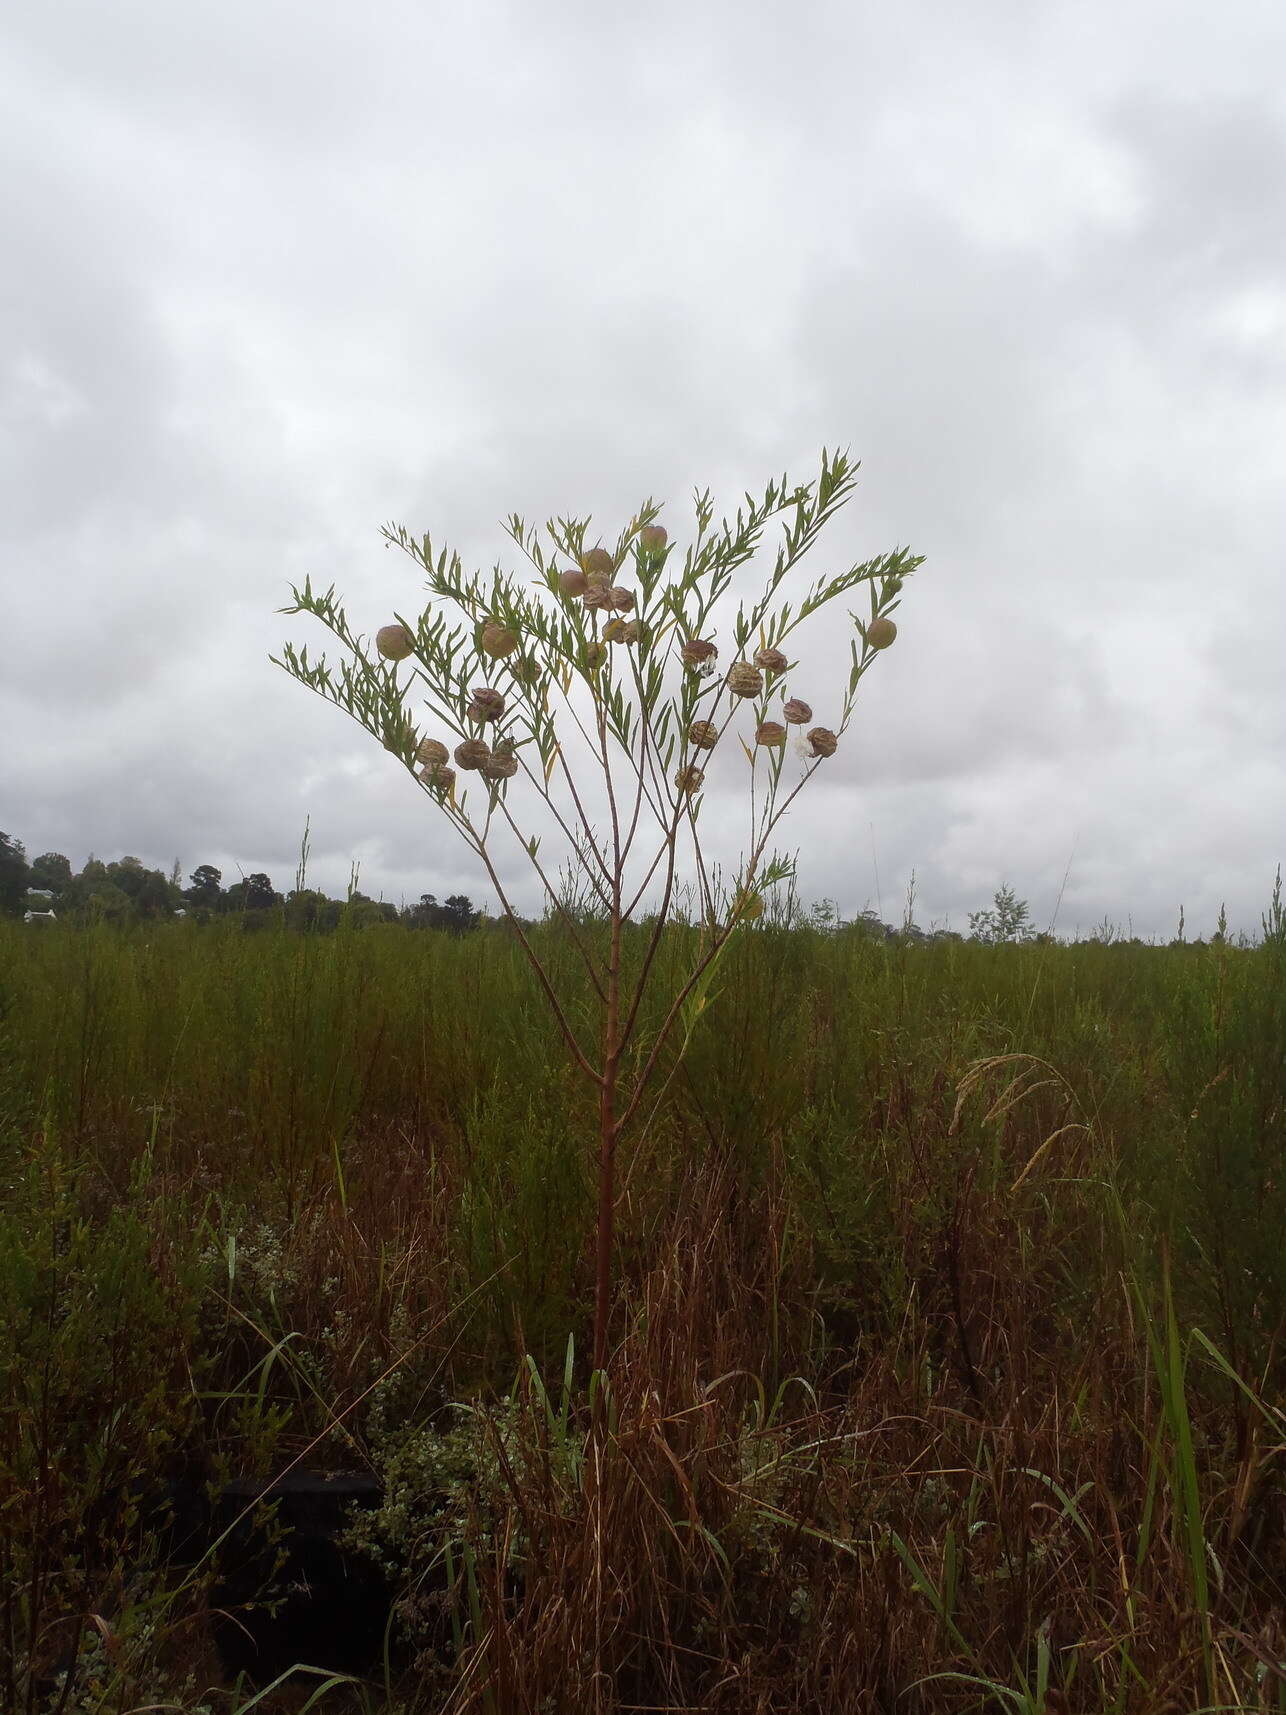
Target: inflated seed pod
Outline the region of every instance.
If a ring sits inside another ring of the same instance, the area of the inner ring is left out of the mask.
[[[427,784],[444,792],[449,792],[453,788],[456,777],[455,771],[445,762],[426,765],[419,772],[419,778]]]
[[[817,727],[810,730],[806,736],[814,757],[829,757],[836,753],[837,745],[837,737],[832,730],[821,727]]]
[[[641,622],[637,619],[631,619],[624,623],[621,641],[628,645],[635,644],[640,641],[642,634]]]
[[[591,580],[596,576],[604,576],[610,580],[615,570],[615,563],[612,555],[605,549],[595,548],[582,556],[581,565],[584,571]]]
[[[668,538],[665,527],[653,524],[644,527],[639,534],[640,545],[646,553],[654,553],[662,551],[666,546]]]
[[[588,586],[588,581],[585,571],[579,568],[569,568],[561,572],[558,576],[559,588],[564,595],[570,597],[576,597],[584,594]]]
[[[618,586],[612,586],[608,590],[610,604],[617,612],[626,613],[632,611],[635,605],[635,597],[632,591],[626,588]]]
[[[416,759],[429,768],[439,765],[445,765],[449,759],[449,752],[446,745],[435,739],[423,739],[416,750]]]
[[[596,669],[602,665],[607,656],[607,648],[601,641],[593,640],[586,644],[586,663],[591,670]]]
[[[741,895],[738,900],[736,908],[736,915],[739,920],[745,922],[755,921],[762,917],[764,910],[764,901],[762,895],[755,892]]]
[[[786,730],[783,724],[773,721],[765,721],[758,726],[755,737],[757,745],[768,747],[779,747],[785,744]]]
[[[474,687],[472,691],[472,699],[468,706],[466,712],[469,718],[477,722],[496,721],[502,717],[506,708],[506,701],[502,693],[489,687]]]
[[[541,668],[539,662],[531,658],[522,658],[511,664],[510,670],[516,680],[524,685],[529,686],[536,684],[541,676]]]
[[[685,643],[681,652],[683,661],[690,667],[700,668],[717,658],[718,650],[713,641],[706,639],[693,639]]]
[[[386,658],[395,661],[403,660],[411,654],[414,647],[414,640],[408,629],[400,624],[392,624],[380,628],[376,634],[376,643],[379,653]]]
[[[492,782],[513,777],[518,771],[518,759],[510,750],[496,749],[480,767],[483,777]]]
[[[885,617],[880,617],[871,622],[866,631],[866,640],[869,646],[877,650],[888,648],[896,638],[898,628],[892,619]]]
[[[763,673],[752,664],[743,660],[734,663],[729,669],[726,682],[729,689],[734,694],[743,698],[757,696],[761,692],[763,684]]]
[[[478,770],[491,756],[490,748],[483,740],[475,738],[465,740],[455,748],[454,757],[457,764],[461,769],[468,771]]]
[[[502,658],[514,652],[518,646],[518,638],[512,630],[496,621],[492,620],[484,625],[480,642],[481,650],[493,658]]]
[[[782,711],[785,722],[792,725],[805,725],[812,719],[813,713],[811,706],[799,699],[793,698],[785,703]]]
[[[783,652],[775,648],[762,648],[755,653],[754,663],[767,673],[778,674],[786,670],[789,664],[788,660]]]
[[[704,771],[696,765],[689,765],[679,769],[674,776],[674,784],[679,791],[691,794],[698,790],[704,781]]]
[[[582,599],[585,609],[592,611],[607,611],[612,608],[611,589],[607,584],[599,583],[591,583],[584,593]]]
[[[716,746],[719,736],[719,729],[715,723],[708,721],[696,721],[691,724],[688,730],[688,741],[696,748],[709,750]]]
[[[603,639],[610,643],[621,643],[626,641],[626,621],[619,616],[615,616],[603,626],[602,635]]]

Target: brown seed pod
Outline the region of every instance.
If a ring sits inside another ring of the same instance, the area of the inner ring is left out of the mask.
[[[618,616],[609,620],[604,626],[602,632],[603,639],[610,643],[620,643],[626,641],[626,621]]]
[[[763,684],[763,676],[760,670],[750,663],[743,660],[734,663],[729,669],[726,682],[730,691],[743,698],[757,696],[761,692]]]
[[[596,576],[603,576],[610,580],[615,570],[615,562],[612,555],[605,549],[595,548],[582,556],[581,565],[585,573],[592,579]]]
[[[502,658],[514,652],[518,646],[518,638],[512,630],[496,621],[492,620],[484,625],[480,642],[482,651],[493,658]]]
[[[475,738],[465,740],[455,748],[454,757],[459,768],[468,771],[478,770],[491,756],[490,748],[483,740]]]
[[[527,686],[535,685],[540,679],[542,670],[539,663],[535,660],[530,658],[522,658],[510,665],[510,670],[515,680]]]
[[[518,759],[510,750],[497,748],[480,767],[480,771],[487,780],[493,782],[513,777],[518,771]]]
[[[688,740],[694,747],[707,750],[715,748],[719,737],[719,729],[715,723],[708,721],[696,721],[691,724],[688,730]]]
[[[588,586],[588,580],[584,570],[577,568],[571,568],[562,571],[558,576],[558,583],[561,591],[565,596],[572,597],[583,595]]]
[[[591,670],[596,669],[602,665],[607,656],[606,646],[600,641],[593,640],[586,644],[586,663]]]
[[[591,583],[582,597],[584,607],[591,611],[603,611],[610,610],[612,606],[611,591],[610,587],[604,583]]]
[[[888,617],[878,617],[867,627],[866,640],[869,646],[877,650],[888,648],[896,638],[897,630],[896,624]]]
[[[473,688],[472,699],[467,708],[466,713],[470,719],[478,722],[495,721],[502,717],[506,708],[506,701],[502,693],[486,686]]]
[[[769,674],[778,674],[786,670],[789,664],[787,658],[783,652],[775,648],[762,648],[755,654],[754,663]]]
[[[414,640],[407,628],[399,624],[392,624],[380,628],[376,634],[376,643],[379,653],[386,658],[395,661],[403,660],[413,652]]]
[[[642,633],[641,622],[637,619],[632,619],[624,623],[622,641],[627,644],[635,644],[641,639]]]
[[[666,546],[668,538],[665,527],[655,524],[644,527],[639,534],[640,545],[646,553],[657,553],[662,551]]]
[[[450,792],[454,786],[456,775],[454,770],[444,762],[424,766],[419,772],[419,778],[428,785],[444,792]]]
[[[423,739],[416,750],[416,758],[428,768],[446,764],[449,759],[449,752],[446,745],[435,739]]]
[[[706,639],[693,639],[684,644],[681,654],[683,661],[690,667],[701,667],[717,658],[718,650],[713,641]]]
[[[829,757],[835,754],[838,742],[835,733],[823,727],[817,727],[810,730],[807,736],[814,757]]]
[[[813,712],[811,706],[799,699],[792,698],[785,703],[782,711],[785,722],[792,725],[806,725],[812,718]]]
[[[626,588],[618,586],[612,586],[608,592],[611,607],[619,612],[626,613],[632,611],[635,605],[635,598],[633,592]]]
[[[760,724],[756,732],[756,745],[768,747],[779,747],[784,744],[786,735],[785,727],[780,723],[772,721],[767,721]]]
[[[689,765],[678,770],[674,776],[674,783],[677,789],[690,795],[700,788],[704,779],[704,771],[696,765]]]

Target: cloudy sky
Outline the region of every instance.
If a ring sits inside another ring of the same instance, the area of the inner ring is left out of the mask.
[[[819,570],[904,546],[924,556],[842,752],[800,801],[786,843],[800,849],[800,892],[897,918],[914,868],[917,920],[959,926],[1007,879],[1062,934],[1103,921],[1168,937],[1183,902],[1190,933],[1208,933],[1224,899],[1234,926],[1256,933],[1286,841],[1286,9],[1276,0],[1118,2],[659,0],[631,10],[578,0],[336,4],[257,0],[11,0],[0,24],[0,577],[0,826],[39,851],[260,871],[289,886],[309,816],[313,883],[340,894],[357,859],[363,890],[395,900],[487,887],[394,760],[267,661],[285,637],[318,646],[316,623],[275,613],[306,574],[340,589],[360,630],[420,606],[412,563],[382,549],[379,525],[396,519],[487,567],[506,547],[499,519],[591,513],[607,537],[651,494],[682,544],[698,486],[724,510],[774,475],[812,478],[822,448],[846,444],[863,463],[858,496],[817,549]]]

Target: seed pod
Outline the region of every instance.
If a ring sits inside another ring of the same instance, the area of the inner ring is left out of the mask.
[[[768,673],[778,674],[786,670],[789,664],[786,656],[779,650],[775,648],[761,648],[754,657],[755,664]]]
[[[480,738],[465,739],[455,750],[454,755],[457,765],[462,769],[468,771],[478,770],[491,756],[490,747]]]
[[[756,732],[756,745],[768,747],[779,747],[784,745],[786,734],[785,728],[782,724],[772,721],[767,721],[760,724]]]
[[[603,611],[610,610],[612,606],[611,591],[609,586],[604,583],[590,583],[582,598],[584,607],[591,611]]]
[[[455,771],[444,762],[427,765],[419,771],[419,778],[428,785],[447,793],[453,789],[456,777]]]
[[[866,640],[869,646],[880,651],[890,646],[897,636],[897,626],[890,618],[880,617],[871,622],[866,631]]]
[[[698,790],[704,781],[704,771],[696,765],[689,765],[678,770],[674,776],[674,784],[678,790],[690,795]]]
[[[817,727],[810,730],[806,736],[814,757],[831,757],[837,749],[837,737],[831,730],[821,727]]]
[[[501,692],[484,686],[473,688],[472,699],[467,708],[466,713],[470,719],[478,722],[495,721],[502,717],[506,708],[506,700]]]
[[[600,641],[592,640],[586,644],[586,663],[591,670],[596,669],[602,665],[606,658],[607,652],[606,646]]]
[[[602,632],[603,639],[610,643],[620,643],[626,641],[626,622],[620,616],[611,618],[604,626]]]
[[[785,703],[782,711],[785,722],[792,725],[806,725],[812,718],[813,712],[811,706],[799,699],[792,698]]]
[[[693,639],[684,644],[681,654],[683,661],[690,667],[701,667],[717,658],[718,650],[713,641],[706,639]]]
[[[618,586],[610,587],[608,592],[610,604],[616,611],[624,613],[632,611],[635,605],[635,598],[633,592],[626,588]]]
[[[411,654],[414,647],[414,640],[407,628],[399,624],[392,624],[380,628],[376,634],[376,643],[379,653],[386,658],[395,661],[403,660]]]
[[[718,741],[719,729],[715,723],[708,721],[696,721],[691,724],[688,730],[688,740],[694,747],[708,750],[714,748]]]
[[[584,571],[592,580],[595,576],[603,576],[610,580],[615,570],[615,562],[612,555],[605,549],[595,548],[582,556],[581,564]]]
[[[514,652],[518,646],[518,638],[512,630],[496,621],[492,620],[484,624],[480,644],[482,651],[493,658],[502,658]]]
[[[743,698],[757,696],[762,689],[763,676],[760,670],[750,663],[743,660],[735,663],[729,669],[726,682],[730,691]]]
[[[740,895],[735,908],[735,915],[739,921],[748,922],[755,921],[762,917],[764,910],[764,901],[762,895],[753,892]]]
[[[624,623],[622,635],[622,641],[628,645],[637,643],[641,639],[642,633],[641,622],[637,619],[632,619]]]
[[[666,546],[668,537],[665,527],[654,524],[644,527],[639,534],[639,540],[641,548],[647,553],[660,553]]]
[[[518,769],[518,759],[509,749],[496,749],[480,767],[480,771],[487,780],[493,782],[513,777]]]
[[[445,765],[449,759],[449,752],[446,745],[435,739],[425,739],[420,742],[415,757],[429,769],[439,765]]]
[[[583,595],[588,585],[588,580],[584,571],[578,568],[570,568],[561,572],[558,577],[559,588],[565,596],[572,597]]]
[[[527,686],[535,685],[540,679],[542,670],[539,663],[531,658],[523,658],[511,664],[510,670],[515,680]]]

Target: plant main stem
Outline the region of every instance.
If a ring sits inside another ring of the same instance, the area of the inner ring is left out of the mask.
[[[616,1085],[620,1047],[618,1039],[621,932],[618,877],[612,919],[604,1029],[600,1109],[594,1346],[594,1369],[605,1368],[611,1291],[615,1192],[614,1171],[617,1136]]]

